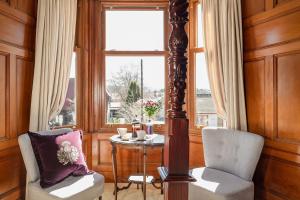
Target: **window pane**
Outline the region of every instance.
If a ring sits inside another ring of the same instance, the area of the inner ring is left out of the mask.
[[[216,113],[216,111],[211,94],[211,93],[208,76],[204,52],[201,53],[196,53],[196,124],[198,125],[211,126],[223,126],[223,120],[219,119]]]
[[[134,56],[107,56],[105,60],[106,64],[106,78],[107,112],[107,123],[131,123],[133,119],[137,118],[144,122],[148,119],[145,113],[141,114],[144,110],[144,103],[149,100],[157,102],[161,108],[151,119],[156,123],[164,123],[165,84],[165,58],[162,56],[150,56],[146,57]],[[143,76],[141,74],[141,64],[143,67]],[[143,87],[141,87],[141,81],[143,83]],[[143,82],[140,78],[143,77]],[[140,89],[143,88],[143,91]]]
[[[163,50],[164,38],[164,12],[159,10],[155,11],[106,11],[106,50]]]
[[[202,11],[202,4],[198,4],[197,9],[198,14],[197,21],[197,47],[202,47],[204,46],[203,33],[203,26]]]
[[[50,123],[51,126],[56,126],[75,125],[76,123],[76,74],[76,54],[77,53],[73,52],[71,66],[70,72],[69,81],[65,102],[61,111]]]

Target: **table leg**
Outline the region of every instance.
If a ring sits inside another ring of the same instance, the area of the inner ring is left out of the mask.
[[[162,147],[161,152],[162,150],[161,155],[161,167],[165,166],[164,165],[164,147]],[[161,194],[163,194],[163,182],[161,179]]]
[[[115,200],[117,200],[118,187],[117,186],[118,181],[117,178],[118,180],[117,173],[117,168],[116,153],[116,147],[113,143],[112,146],[112,164],[113,168],[114,184],[114,190]]]
[[[140,168],[141,158],[140,153],[140,149],[138,149],[137,152],[137,161],[138,159],[137,164],[138,162],[137,167],[137,174],[141,173],[140,172]],[[137,185],[137,189],[139,189],[139,184],[135,184]]]
[[[143,148],[143,169],[144,167],[143,172],[143,194],[144,200],[146,200],[146,163],[147,151],[145,145]]]

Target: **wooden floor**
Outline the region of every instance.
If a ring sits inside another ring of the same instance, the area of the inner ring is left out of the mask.
[[[118,200],[143,200],[143,195],[141,189],[138,190],[136,186],[137,185],[132,185],[129,189],[121,191],[118,194]],[[147,185],[147,200],[163,200],[163,195],[160,194],[160,190],[156,189],[151,185]],[[103,200],[114,200],[114,198],[113,191],[114,187],[113,183],[106,183],[105,186],[103,198]]]

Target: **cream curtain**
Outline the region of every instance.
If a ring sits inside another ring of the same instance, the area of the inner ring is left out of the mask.
[[[30,131],[48,130],[48,121],[55,117],[60,111],[64,103],[67,90],[70,70],[71,60],[74,45],[77,5],[77,0],[39,0],[38,5],[36,39],[35,65],[32,95],[30,119]]]
[[[228,128],[243,130],[247,130],[247,126],[245,102],[243,75],[243,63],[242,30],[241,1],[239,0],[202,0],[203,10],[203,23],[205,48],[209,79],[212,92],[212,96],[219,116],[226,120]]]

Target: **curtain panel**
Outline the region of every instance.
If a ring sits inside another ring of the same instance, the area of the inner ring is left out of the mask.
[[[245,102],[243,75],[243,52],[242,25],[241,0],[202,0],[203,6],[203,20],[204,38],[205,54],[207,63],[209,80],[213,99],[219,116],[227,121],[227,127],[232,129],[247,130],[247,126]]]
[[[60,111],[64,103],[68,85],[72,54],[74,47],[76,20],[77,4],[77,0],[39,0],[38,3],[36,35],[35,64],[33,84],[32,95],[30,119],[30,130],[33,131],[45,130],[49,128],[48,122],[56,116]]]

